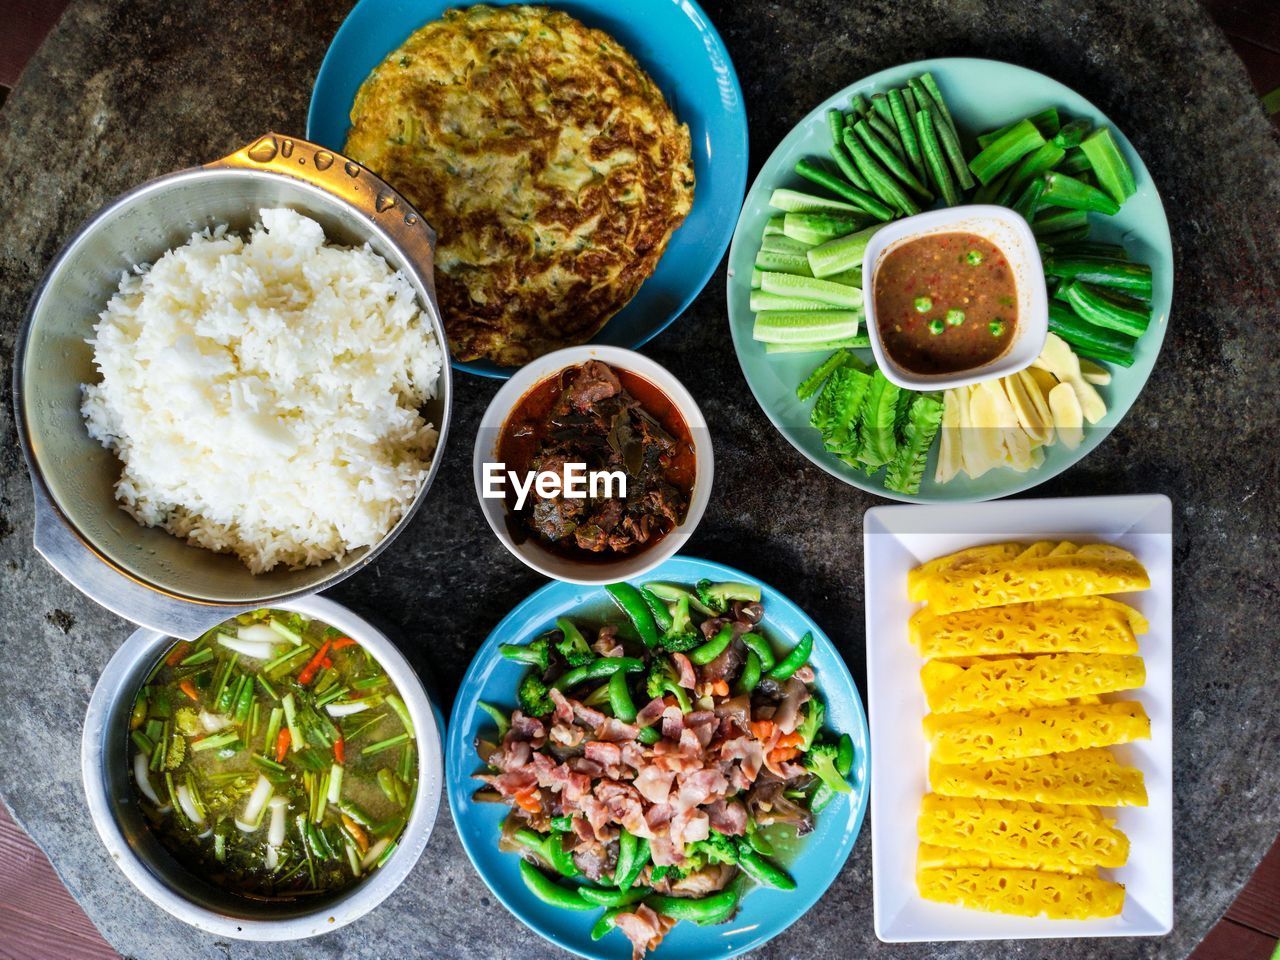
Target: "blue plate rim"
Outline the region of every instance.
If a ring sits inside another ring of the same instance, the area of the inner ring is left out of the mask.
[[[1108,404],[1107,424],[1091,426],[1080,446],[1069,461],[1028,471],[997,491],[975,497],[951,497],[923,494],[909,495],[892,491],[863,477],[852,476],[840,469],[830,456],[818,457],[794,443],[771,409],[762,399],[747,371],[742,352],[738,348],[732,311],[733,293],[736,278],[730,267],[725,282],[726,315],[740,370],[758,406],[777,432],[804,458],[843,483],[888,500],[912,504],[944,504],[992,501],[1027,492],[1075,467],[1107,439],[1128,413],[1147,385],[1158,361],[1173,313],[1173,303],[1177,266],[1167,210],[1154,175],[1124,130],[1090,99],[1063,81],[1023,64],[993,58],[961,57],[934,57],[889,66],[867,75],[824,97],[787,131],[774,147],[745,193],[729,252],[731,266],[748,199],[763,182],[766,167],[783,142],[829,100],[847,97],[857,89],[884,83],[884,76],[905,71],[922,72],[938,65],[985,64],[1016,68],[1066,90],[1086,103],[1135,155],[1146,172],[1163,221],[1163,242],[1170,247],[1169,303],[1163,323],[1152,325],[1144,336],[1155,340],[1151,364],[1132,398],[1125,404]]]
[[[734,61],[718,29],[697,0],[680,0],[676,5],[692,22],[695,18],[704,25],[704,32],[723,56],[738,106],[734,114],[741,122],[735,132],[737,153],[741,158],[736,170],[719,170],[716,176],[733,175],[740,185],[731,193],[736,196],[739,217],[748,187],[747,180],[750,158],[749,124],[744,95]],[[728,253],[738,222],[737,218],[727,218],[714,234],[716,240],[708,249],[708,255],[696,281],[664,320],[636,341],[622,346],[637,350],[665,331],[684,314],[703,291]],[[380,0],[357,0],[335,32],[316,73],[306,119],[306,138],[314,141],[314,131],[319,122],[319,103],[316,92],[325,73],[335,69],[332,64],[348,32],[354,35],[354,21],[361,7]],[[507,380],[519,367],[500,367],[489,361],[458,361],[450,356],[450,365],[455,370],[487,378]],[[457,4],[448,3],[445,8],[468,5],[465,1]],[[543,0],[547,6],[556,7],[554,0]],[[592,343],[612,318],[587,343]],[[694,205],[700,198],[695,187]],[[651,72],[648,65],[641,63],[646,72]]]
[[[486,887],[511,915],[554,946],[589,960],[616,960],[604,952],[582,952],[555,936],[547,919],[560,913],[551,909],[535,919],[523,915],[489,879],[459,822],[462,799],[471,781],[470,770],[458,770],[458,757],[465,757],[471,746],[458,740],[464,733],[464,696],[477,682],[476,675],[501,642],[518,642],[520,636],[505,631],[508,626],[531,619],[530,611],[542,604],[546,595],[563,590],[590,592],[603,588],[551,581],[529,594],[501,619],[478,648],[462,680],[450,712],[445,740],[446,790],[454,829],[470,862]],[[643,576],[644,580],[661,579],[670,564],[689,563],[703,569],[708,575],[757,583],[792,614],[797,615],[814,634],[815,647],[826,647],[851,691],[857,730],[845,730],[865,745],[854,767],[864,773],[856,789],[857,804],[843,850],[829,861],[836,867],[829,883],[796,902],[800,909],[790,912],[786,920],[728,952],[706,956],[705,960],[731,960],[774,939],[805,916],[838,880],[861,834],[869,806],[871,748],[870,731],[864,701],[843,656],[822,628],[804,609],[767,582],[741,569],[700,557],[677,555]]]

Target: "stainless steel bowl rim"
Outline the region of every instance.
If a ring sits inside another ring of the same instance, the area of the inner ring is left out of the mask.
[[[320,909],[282,920],[264,920],[218,912],[201,906],[160,880],[131,846],[121,828],[104,779],[104,755],[108,737],[128,738],[127,730],[106,730],[108,717],[121,698],[134,698],[137,688],[124,682],[139,663],[154,664],[173,638],[145,627],[136,630],[111,658],[95,686],[86,715],[81,743],[81,773],[91,819],[111,858],[144,896],[179,920],[218,936],[257,941],[283,941],[310,937],[339,928],[371,912],[405,880],[423,853],[438,815],[443,785],[442,732],[434,709],[416,672],[387,636],[353,612],[328,598],[314,596],[272,605],[315,618],[344,631],[370,650],[395,683],[414,723],[418,750],[418,787],[415,802],[394,854],[380,867]]]
[[[100,208],[70,237],[50,263],[33,292],[16,339],[12,383],[15,426],[32,481],[36,507],[36,548],[66,579],[97,602],[136,623],[168,629],[173,635],[195,636],[229,616],[269,604],[277,606],[328,589],[369,565],[413,520],[437,475],[447,440],[452,408],[452,380],[447,341],[434,291],[433,260],[435,233],[406,200],[367,169],[313,143],[269,132],[226,158],[153,178],[121,194]],[[61,266],[98,227],[120,209],[180,182],[228,176],[288,180],[291,185],[348,205],[383,243],[400,251],[427,295],[425,309],[444,355],[437,388],[442,410],[437,427],[438,438],[431,462],[415,497],[396,524],[356,562],[303,589],[261,595],[240,604],[186,596],[135,575],[104,554],[81,531],[54,496],[35,452],[25,412],[25,367],[34,318]],[[307,150],[331,155],[333,168],[358,168],[360,177],[372,185],[366,202],[359,202],[316,179],[320,172],[278,163],[270,166],[251,159],[255,148],[266,142],[289,144],[290,155]],[[393,220],[382,215],[391,211],[414,229],[428,234],[431,247],[426,271],[406,251],[405,242],[386,226]],[[394,197],[390,207],[378,209],[380,199]],[[152,609],[166,611],[158,618]]]

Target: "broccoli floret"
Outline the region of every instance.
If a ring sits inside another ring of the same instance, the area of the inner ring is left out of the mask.
[[[684,652],[703,643],[703,638],[693,623],[690,614],[690,595],[685,593],[676,601],[671,617],[672,621],[670,626],[659,638],[659,647],[668,652]]]
[[[730,601],[737,600],[752,602],[759,602],[761,595],[759,587],[751,584],[734,582],[713,583],[706,578],[697,582],[696,591],[699,601],[719,615],[728,611]]]
[[[825,706],[822,700],[815,695],[809,702],[805,718],[796,731],[802,738],[798,748],[805,753],[811,749],[822,726],[825,716]]]
[[[500,644],[499,651],[503,657],[510,660],[531,665],[545,671],[549,665],[550,645],[546,637],[539,637],[525,645],[511,644]]]
[[[852,789],[836,768],[838,748],[835,744],[825,743],[815,743],[804,757],[803,766],[831,789],[843,793],[849,793]]]
[[[526,715],[537,717],[545,716],[553,712],[555,708],[554,702],[550,698],[548,686],[535,673],[531,672],[522,679],[518,689],[518,698],[521,708]]]
[[[689,631],[681,634],[664,635],[659,638],[659,647],[665,652],[685,652],[703,644],[704,638],[696,631]]]
[[[651,883],[656,883],[667,877],[671,877],[674,880],[682,879],[686,875],[686,871],[673,865],[663,865],[651,867],[650,880]]]
[[[738,853],[736,845],[732,839],[717,831],[711,829],[707,839],[694,842],[686,847],[686,856],[696,858],[703,864],[730,864],[738,862]]]
[[[667,657],[658,657],[650,668],[646,681],[646,692],[650,698],[660,698],[669,693],[675,696],[682,712],[687,714],[692,708],[687,692],[679,685],[679,673]]]
[[[163,768],[167,771],[175,770],[181,765],[186,753],[186,741],[180,732],[174,731],[164,757]]]
[[[554,644],[557,650],[564,658],[571,667],[581,666],[596,659],[596,655],[590,648],[581,632],[572,621],[562,617],[557,619],[556,625],[563,637]]]

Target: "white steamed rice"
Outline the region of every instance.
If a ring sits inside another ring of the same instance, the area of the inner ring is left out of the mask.
[[[379,541],[403,515],[424,480],[437,440],[437,431],[417,410],[435,393],[444,357],[410,283],[371,250],[327,245],[321,225],[289,209],[263,209],[247,240],[219,230],[194,235],[186,245],[163,255],[153,266],[126,273],[89,339],[102,382],[84,385],[82,410],[90,435],[117,454],[123,465],[115,497],[134,518],[214,551],[232,551],[256,574],[282,563],[298,569]]]

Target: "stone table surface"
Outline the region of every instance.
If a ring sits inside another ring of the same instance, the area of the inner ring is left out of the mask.
[[[1146,390],[1118,429],[1086,461],[1035,491],[1039,495],[1167,492],[1176,506],[1176,928],[1164,939],[885,946],[874,939],[871,918],[870,845],[866,828],[840,878],[807,916],[755,955],[767,958],[902,957],[1184,957],[1223,912],[1280,827],[1280,647],[1275,634],[1280,555],[1277,527],[1277,294],[1280,283],[1280,152],[1239,62],[1192,0],[1003,3],[992,0],[810,0],[802,4],[726,0],[706,4],[738,66],[751,123],[752,173],[787,130],[828,93],[888,65],[938,55],[982,55],[1032,66],[1070,84],[1116,120],[1145,158],[1169,208],[1177,265],[1175,306],[1162,357]],[[14,338],[29,294],[61,243],[106,199],[152,176],[224,155],[267,129],[303,133],[310,84],[349,0],[281,0],[268,4],[190,0],[85,0],[72,4],[0,114],[0,582],[0,792],[113,946],[134,957],[546,957],[558,952],[516,923],[488,892],[463,854],[446,810],[410,879],[376,912],[342,931],[302,944],[255,946],[217,941],[179,923],[144,900],[109,861],[90,824],[78,775],[79,730],[89,693],[105,661],[131,628],[78,595],[33,552],[30,487],[15,438],[10,391]],[[812,613],[839,646],[861,687],[864,683],[861,517],[876,500],[811,466],[775,432],[753,402],[728,343],[722,268],[682,320],[645,350],[684,380],[708,417],[717,447],[717,493],[688,551],[761,574]],[[470,486],[470,440],[496,383],[462,376],[442,472],[415,524],[367,571],[332,594],[385,626],[418,668],[434,680],[446,709],[474,649],[509,608],[542,583],[505,552],[483,523]]]

